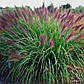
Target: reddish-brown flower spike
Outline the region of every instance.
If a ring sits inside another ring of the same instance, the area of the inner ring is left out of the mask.
[[[43,9],[39,9],[38,7],[37,12],[37,13],[40,19],[41,22],[42,20],[42,16],[44,13],[46,19],[47,11],[44,7],[44,11]]]
[[[71,66],[67,64],[66,67],[67,68],[73,70],[75,69]]]
[[[7,17],[6,19],[3,15],[5,14],[2,14],[2,16],[0,16],[0,21],[2,21],[2,20],[7,22]]]
[[[6,30],[10,32],[16,36],[18,35],[9,27],[6,27],[5,31]]]
[[[61,21],[61,24],[64,20],[65,19],[61,19],[60,23]]]
[[[84,27],[83,25],[80,29],[80,33],[84,28]]]
[[[19,18],[22,18],[21,12],[15,5],[16,13],[18,14]]]
[[[57,18],[57,22],[60,18],[61,14],[58,14]]]
[[[68,24],[64,24],[63,29],[62,27],[61,36],[63,34],[65,30],[68,26]]]
[[[13,23],[17,23],[17,20],[15,16],[14,12],[13,12],[9,10],[8,9],[8,14]]]
[[[14,10],[15,17],[18,19],[20,19],[18,13],[17,14],[16,10]]]
[[[22,9],[22,14],[27,22],[28,18],[29,15],[27,11],[23,6]]]
[[[45,37],[42,33],[40,36],[40,40],[43,46],[45,46]]]
[[[17,24],[20,29],[22,30],[25,35],[27,35],[27,33],[25,29],[19,24]]]
[[[73,28],[74,22],[74,15],[70,22],[69,27],[72,28]]]
[[[12,50],[10,52],[9,50],[10,56],[9,57],[9,61],[13,61],[20,60],[22,59],[22,55],[21,57],[20,53],[16,52],[18,51]]]
[[[84,39],[84,33],[81,34],[77,37],[76,37],[74,41],[81,40],[79,39]]]
[[[66,24],[68,24],[68,26],[71,26],[71,23],[73,18],[72,17],[67,19]]]
[[[16,16],[12,17],[10,16],[12,15],[6,14],[1,15],[6,19],[5,23],[7,24],[9,24],[5,26],[5,25],[3,26],[7,27],[8,25],[15,27],[14,26],[14,24],[18,22],[15,20],[17,18],[14,17]],[[14,20],[13,18],[14,18],[15,18]]]
[[[0,20],[0,25],[2,28],[6,28],[4,27],[8,26],[7,22],[2,20],[1,22]]]
[[[7,24],[8,19],[7,18],[3,16],[4,14],[1,16],[0,17],[0,23],[3,22]]]
[[[66,14],[64,14],[59,18],[63,19],[64,18]]]
[[[69,9],[66,16],[68,19],[69,13],[70,15],[71,10]]]
[[[22,10],[27,14],[27,12],[25,8],[25,7],[22,6]]]
[[[68,16],[67,20],[72,19],[71,17],[72,15],[71,14],[69,15]]]
[[[4,14],[2,15],[7,21],[5,22],[9,23],[12,23],[10,16],[8,14]]]
[[[76,19],[74,23],[76,23],[81,20],[84,16],[84,14],[82,15],[81,15]]]
[[[25,20],[27,21],[27,17],[26,13],[22,10],[22,14]]]
[[[45,19],[47,19],[47,8],[45,8]]]
[[[64,40],[67,41],[72,37],[77,34],[75,33],[77,32],[72,32],[67,36],[68,37]]]
[[[59,18],[61,18],[61,22],[65,21],[66,19],[66,14],[64,14],[64,15]]]
[[[50,48],[52,48],[54,45],[54,41],[52,39],[49,43]]]
[[[11,45],[17,46],[17,43],[11,40],[7,39],[6,42],[9,44],[13,44]]]
[[[76,32],[83,24],[80,24],[78,25],[74,27],[73,27]]]
[[[71,22],[74,17],[74,15],[69,15],[67,20],[70,22]]]
[[[65,23],[69,25],[68,26],[70,25],[70,20],[69,20]]]

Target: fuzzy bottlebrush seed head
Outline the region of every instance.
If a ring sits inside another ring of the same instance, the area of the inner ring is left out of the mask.
[[[49,43],[50,48],[52,48],[54,45],[54,41],[52,39]]]
[[[46,38],[42,33],[40,36],[40,40],[43,46],[45,46],[46,41],[45,43],[46,39]]]
[[[23,59],[22,58],[22,57],[18,52],[14,50],[10,50],[9,52],[10,56],[9,57],[9,61],[14,61]]]

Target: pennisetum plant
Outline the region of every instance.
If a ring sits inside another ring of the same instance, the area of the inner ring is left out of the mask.
[[[0,17],[0,62],[1,68],[0,66],[0,71],[4,73],[5,69],[9,71],[7,77],[11,79],[11,83],[12,82],[18,81],[18,84],[28,84],[33,83],[31,82],[37,80],[40,82],[44,81],[46,83],[51,84],[51,83],[55,84],[59,82],[61,82],[65,84],[65,82],[69,83],[72,81],[72,77],[75,81],[76,79],[80,81],[83,80],[84,76],[84,24],[76,25],[75,24],[79,23],[79,22],[84,16],[84,15],[82,15],[78,16],[75,20],[74,14],[69,10],[67,13],[63,14],[60,14],[56,8],[51,9],[53,10],[51,14],[44,5],[43,3],[43,6],[40,8],[36,8],[33,12],[31,9],[22,7],[21,9],[18,9],[16,6],[14,11],[7,10],[7,12],[2,14]]]

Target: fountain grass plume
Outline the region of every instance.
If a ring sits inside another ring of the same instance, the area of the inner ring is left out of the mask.
[[[74,14],[72,14],[70,10],[67,13],[63,14],[59,13],[57,8],[52,8],[53,12],[51,13],[44,5],[40,8],[35,8],[35,10],[33,11],[28,8],[23,7],[20,9],[17,8],[19,7],[15,7],[15,10],[13,11],[8,10],[6,13],[2,13],[2,14],[0,17],[0,56],[1,60],[0,64],[1,66],[0,71],[4,70],[3,71],[3,74],[6,69],[9,69],[9,72],[7,78],[10,77],[12,83],[13,82],[18,81],[18,84],[28,84],[32,83],[32,81],[38,80],[39,82],[43,81],[49,84],[54,83],[54,84],[60,82],[64,83],[66,82],[69,84],[70,84],[71,78],[73,77],[74,79],[83,80],[84,76],[84,47],[83,49],[84,43],[84,34],[83,27],[84,29],[84,24],[79,25],[75,26],[76,23],[80,21],[83,17],[84,15],[78,16],[79,17],[75,20]],[[8,67],[8,63],[11,62],[10,69]],[[15,52],[15,54],[10,52]]]

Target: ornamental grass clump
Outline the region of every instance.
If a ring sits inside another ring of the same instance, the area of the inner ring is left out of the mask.
[[[16,7],[14,8],[17,8],[13,11],[7,10],[7,12],[2,14],[0,17],[0,62],[1,60],[0,65],[1,65],[0,72],[5,72],[5,70],[8,70],[7,78],[10,78],[11,82],[18,82],[18,84],[28,84],[32,83],[32,81],[38,80],[40,84],[40,82],[45,82],[45,84],[51,84],[51,83],[55,84],[59,82],[66,83],[64,82],[69,83],[73,80],[77,80],[76,79],[80,81],[84,79],[84,29],[84,24],[78,25],[75,26],[75,24],[79,22],[84,16],[84,15],[78,16],[77,19],[75,19],[74,14],[72,14],[70,10],[66,13],[64,14],[60,14],[57,9],[58,8],[52,8],[53,12],[52,13],[48,11],[44,4],[43,5],[41,8],[38,8],[33,11],[31,9],[22,7],[20,10]]]

